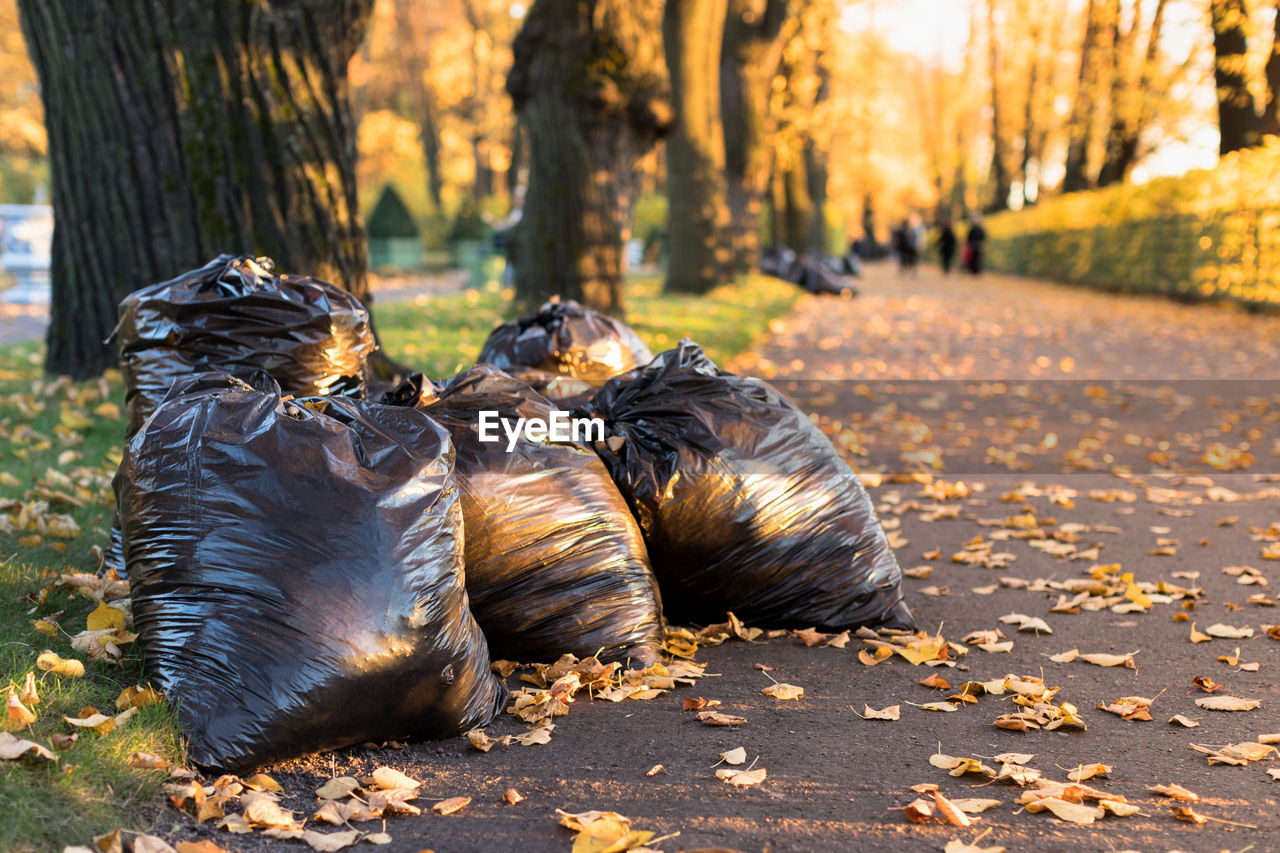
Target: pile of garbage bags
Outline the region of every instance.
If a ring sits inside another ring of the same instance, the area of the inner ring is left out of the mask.
[[[855,296],[859,292],[847,276],[860,276],[861,264],[856,255],[851,252],[837,259],[810,252],[798,255],[794,250],[784,246],[773,246],[761,252],[758,266],[760,271],[799,285],[810,293]]]
[[[476,366],[446,381],[415,375],[374,402],[365,391],[363,363],[374,347],[367,312],[353,296],[320,281],[274,274],[265,259],[222,256],[204,267],[126,298],[116,332],[131,407],[127,443],[114,486],[134,617],[149,676],[175,701],[193,761],[212,770],[239,772],[274,760],[366,742],[447,737],[487,724],[505,706],[506,688],[490,671],[490,658],[543,663],[571,653],[642,668],[661,657],[665,620],[710,624],[734,614],[759,627],[913,628],[901,591],[901,573],[861,482],[807,416],[765,382],[723,372],[691,341],[653,357],[631,328],[574,303],[553,303],[493,331]]]

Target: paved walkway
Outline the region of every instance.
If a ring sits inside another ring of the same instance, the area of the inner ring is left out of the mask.
[[[1280,622],[1273,596],[1280,555],[1280,395],[1271,379],[1280,374],[1280,319],[1217,308],[1120,297],[994,276],[947,280],[929,271],[900,282],[885,268],[871,268],[858,299],[805,298],[737,368],[766,374],[793,392],[849,458],[867,470],[874,500],[904,568],[908,600],[920,626],[966,649],[934,669],[897,656],[871,667],[859,659],[860,645],[809,648],[794,636],[753,643],[733,641],[697,653],[715,676],[651,701],[590,702],[581,693],[546,745],[477,752],[460,739],[379,751],[356,749],[272,769],[285,788],[284,806],[310,815],[316,789],[331,775],[361,776],[386,763],[422,781],[420,805],[459,795],[473,799],[456,815],[390,819],[391,851],[567,851],[572,835],[557,825],[555,809],[619,811],[638,829],[681,834],[656,846],[668,853],[705,848],[746,851],[922,851],[962,839],[1024,852],[1280,850],[1280,789],[1266,772],[1280,760],[1213,766],[1188,744],[1221,746],[1280,731],[1280,648],[1265,627]],[[975,773],[949,776],[936,752],[1001,766],[994,756],[1021,752],[1044,777],[1063,781],[1074,767],[1101,762],[1110,769],[1087,784],[1127,799],[1140,813],[1078,825],[1016,805],[1028,790]],[[1010,692],[947,702],[965,681],[1002,681],[1012,673],[1032,692],[1039,678],[1088,725],[1015,732],[992,723],[1027,709]],[[934,819],[911,823],[902,811],[930,783],[947,797],[999,800],[967,829]],[[768,778],[756,787],[735,788],[714,777],[719,753],[741,746]],[[698,725],[681,703],[698,695],[749,721],[737,728]],[[1260,709],[1231,713],[1203,709],[1196,676],[1224,685],[1215,695],[1258,700]],[[209,837],[236,850],[274,849],[268,840],[188,825],[187,837]],[[1153,700],[1147,722],[1104,711],[1127,697]],[[774,679],[804,687],[803,699],[783,702],[760,693]],[[1172,801],[1148,789],[1175,782],[1198,794],[1197,802]],[[1132,662],[1107,668],[1069,657],[1072,649]],[[526,729],[506,714],[488,730],[493,737]],[[896,722],[863,719],[866,707],[899,709]],[[1193,622],[1199,632],[1244,635],[1192,643]],[[1189,804],[1204,822],[1177,819],[1175,811]],[[513,786],[527,799],[508,806],[502,793]],[[988,652],[972,632],[998,632]],[[1199,723],[1193,729],[1166,722],[1176,714]],[[921,684],[932,675],[946,680],[949,690]]]

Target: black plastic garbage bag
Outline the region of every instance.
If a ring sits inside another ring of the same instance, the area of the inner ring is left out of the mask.
[[[527,662],[551,662],[567,652],[583,657],[598,654],[604,660],[629,660],[644,666],[657,659],[663,634],[660,599],[640,530],[603,464],[591,448],[570,441],[534,441],[519,435],[513,442],[506,429],[516,430],[517,418],[551,420],[554,406],[526,385],[493,367],[479,366],[460,375],[439,389],[439,398],[425,407],[427,414],[450,432],[456,446],[456,469],[465,521],[466,584],[475,618],[485,632],[492,656]],[[481,413],[486,413],[487,433],[498,441],[481,441]],[[570,439],[569,412],[558,410]],[[581,429],[579,441],[589,438]]]
[[[648,363],[653,355],[635,332],[623,323],[586,307],[572,300],[544,303],[537,312],[498,326],[490,335],[477,359],[477,364],[489,364],[504,370],[529,367],[599,382]]]
[[[911,628],[914,621],[902,600],[901,573],[863,485],[822,434],[799,409],[762,381],[721,372],[693,342],[685,341],[632,375],[607,382],[589,406],[591,412],[605,419],[609,440],[595,445],[640,522],[669,620],[718,623],[729,610],[745,621],[765,628],[808,626],[837,631],[861,626]]]
[[[287,394],[302,396],[346,394],[358,396],[363,391],[365,359],[376,348],[366,309],[354,296],[331,284],[313,278],[272,274],[269,260],[223,254],[198,269],[131,293],[120,303],[118,325],[113,333],[127,390],[127,435],[132,435],[165,396],[174,379],[204,370],[217,370],[242,377],[259,368],[269,374]]]
[[[239,772],[277,760],[365,742],[452,736],[488,722],[505,704],[506,689],[490,671],[485,639],[470,614],[463,583],[462,522],[448,434],[422,412],[343,398],[310,398],[289,402],[225,375],[203,374],[180,379],[143,429],[129,441],[115,480],[134,615],[147,672],[176,704],[193,762],[216,771]]]

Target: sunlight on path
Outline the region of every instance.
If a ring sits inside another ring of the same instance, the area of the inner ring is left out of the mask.
[[[890,264],[872,264],[859,283],[861,295],[852,299],[806,296],[791,315],[772,324],[773,335],[734,363],[733,370],[771,377],[838,379],[1050,378],[1109,379],[1280,378],[1280,316],[1252,315],[1232,306],[1184,305],[1160,298],[1116,295],[1075,287],[993,274],[945,277],[934,267],[923,267],[915,277],[899,278]]]

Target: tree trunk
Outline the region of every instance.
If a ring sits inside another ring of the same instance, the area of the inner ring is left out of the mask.
[[[313,273],[367,298],[365,243],[355,190],[355,129],[349,106],[346,71],[371,10],[373,0],[301,0],[292,4],[220,0],[176,0],[163,4],[132,0],[20,0],[22,23],[30,54],[40,76],[48,129],[55,228],[52,264],[53,289],[46,370],[80,377],[97,374],[114,361],[113,350],[102,343],[115,325],[117,303],[132,290],[198,266],[221,251],[270,255],[282,271]]]
[[[1097,45],[1100,28],[1100,0],[1088,0],[1086,15],[1086,30],[1081,50],[1081,59],[1076,92],[1068,124],[1068,149],[1062,186],[1063,192],[1073,192],[1087,188],[1090,182],[1087,172],[1090,146],[1097,99]]]
[[[703,293],[725,282],[729,274],[728,230],[730,225],[725,175],[725,141],[720,108],[720,58],[728,0],[667,0],[663,21],[664,44],[677,120],[667,143],[669,260],[666,287],[674,291]]]
[[[992,212],[1007,209],[1011,188],[1011,178],[1005,162],[1006,153],[1005,142],[1002,131],[999,89],[999,60],[995,10],[995,0],[987,0],[988,52],[992,115],[992,155],[990,172],[994,195],[987,209]]]
[[[1113,84],[1112,122],[1108,140],[1107,156],[1099,178],[1099,185],[1126,181],[1137,159],[1141,134],[1149,121],[1150,109],[1145,93],[1151,89],[1157,64],[1166,0],[1157,0],[1145,52],[1136,84],[1131,75],[1123,80],[1123,89],[1118,91]],[[1127,53],[1136,49],[1136,33],[1138,26],[1138,10],[1134,9],[1134,18],[1128,34],[1122,38]]]
[[[1254,99],[1248,88],[1245,65],[1247,58],[1246,28],[1248,24],[1248,16],[1243,0],[1209,0],[1215,58],[1214,68],[1220,136],[1219,155],[1256,145],[1260,137],[1260,123],[1256,112]]]
[[[802,155],[795,158],[781,174],[781,186],[784,205],[783,215],[779,217],[784,244],[798,251],[806,249],[815,226],[815,207],[810,191],[811,184],[806,166],[808,158]]]
[[[527,133],[528,189],[514,244],[516,300],[524,308],[556,295],[576,299],[594,308],[619,315],[625,311],[623,292],[624,250],[636,188],[638,159],[670,128],[669,90],[658,41],[662,0],[537,0],[529,11],[513,47],[513,67],[506,83]]]
[[[1036,110],[1038,99],[1039,74],[1043,49],[1042,36],[1044,28],[1033,12],[1031,16],[1029,37],[1032,50],[1029,65],[1023,125],[1020,171],[1022,190],[1022,198],[1024,206],[1031,206],[1039,195],[1032,189],[1033,177],[1033,168],[1038,165],[1037,155],[1038,149],[1037,141],[1043,131],[1037,127]]]
[[[768,107],[771,84],[781,62],[782,44],[779,35],[786,16],[787,0],[765,0],[763,12],[755,0],[730,0],[724,35],[721,65],[721,111],[724,129],[727,191],[734,272],[744,273],[755,267],[760,253],[761,210],[771,171],[773,151],[766,139],[769,127]]]
[[[1280,135],[1280,0],[1275,3],[1276,20],[1271,52],[1268,57],[1265,67],[1265,77],[1267,85],[1266,103],[1261,122],[1261,132],[1266,135]]]

